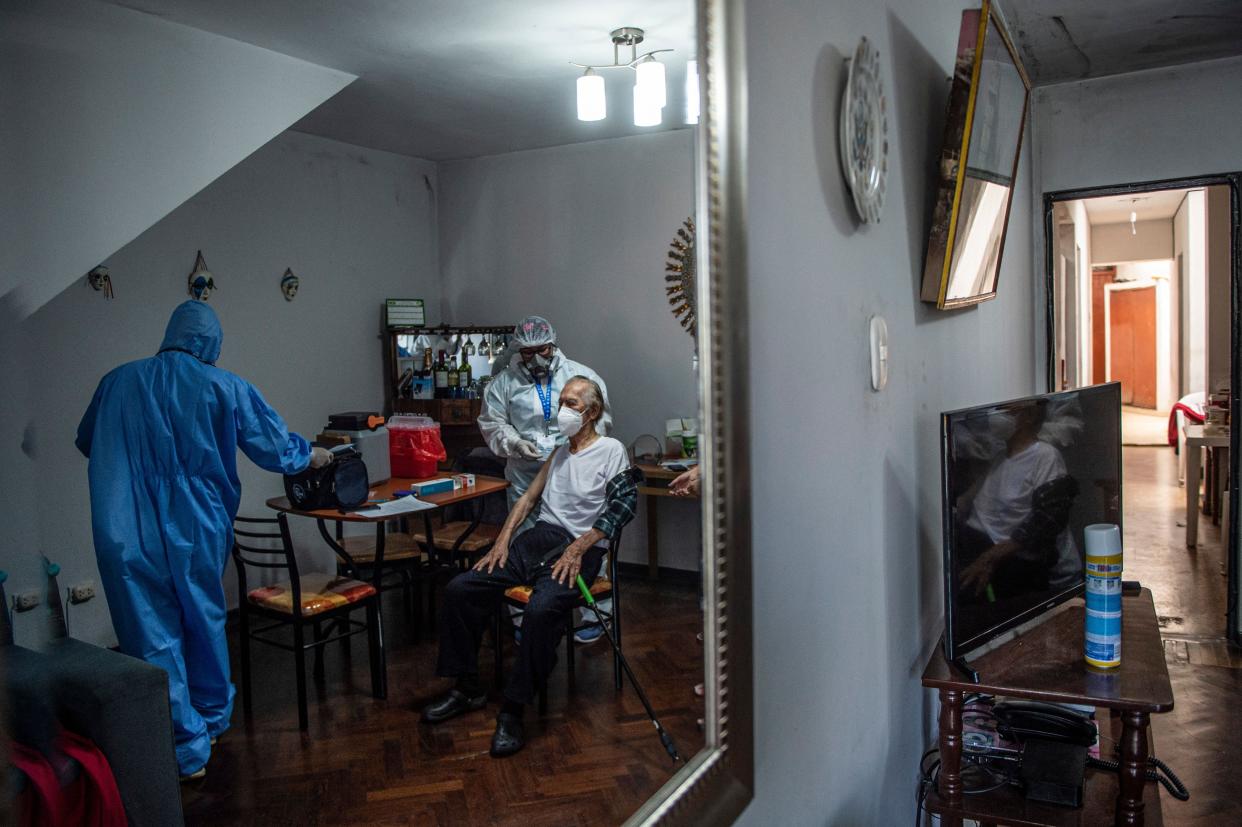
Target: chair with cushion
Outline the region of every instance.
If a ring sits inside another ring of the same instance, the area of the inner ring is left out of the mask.
[[[619,651],[622,645],[618,561],[622,533],[619,531],[609,545],[607,574],[600,574],[588,588],[596,602],[612,597],[612,612],[598,609],[599,615],[612,631]],[[534,590],[528,586],[515,586],[505,591],[496,614],[494,634],[495,644],[495,679],[497,687],[502,687],[503,649],[501,645],[506,627],[512,629],[503,610],[506,605],[515,609],[514,618],[521,616]],[[566,660],[568,689],[571,693],[576,689],[575,670],[575,633],[597,623],[596,610],[586,610],[586,601],[579,597],[574,609],[583,609],[583,623],[575,626],[574,611],[568,613],[566,623]],[[613,653],[614,684],[617,690],[623,689],[622,670],[619,654]],[[539,706],[540,714],[547,714],[547,690],[546,685],[540,689]]]
[[[385,682],[378,595],[375,586],[358,578],[356,569],[347,577],[329,573],[300,573],[289,532],[286,515],[281,513],[275,519],[238,517],[235,521],[233,555],[238,576],[243,707],[248,715],[251,708],[250,641],[254,640],[295,653],[299,724],[302,731],[308,730],[305,664],[305,651],[312,648],[316,650],[316,677],[322,679],[322,649],[330,643],[363,633],[368,636],[373,697],[383,698]],[[274,584],[248,588],[246,573],[248,568],[285,569],[289,578]],[[293,627],[293,645],[273,638],[267,633],[285,626]],[[256,629],[251,626],[252,616],[273,621]],[[353,611],[365,609],[366,621],[361,623],[351,617]],[[305,629],[312,628],[313,639],[307,643]],[[325,637],[324,629],[329,623],[334,633]]]

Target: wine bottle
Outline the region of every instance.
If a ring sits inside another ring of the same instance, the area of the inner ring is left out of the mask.
[[[467,354],[463,348],[461,362],[458,369],[458,378],[459,398],[468,398],[468,392],[472,384],[472,371]]]
[[[447,371],[447,394],[448,398],[457,398],[459,394],[459,389],[458,385],[459,377],[459,370],[455,361],[450,358],[448,362]]]
[[[448,368],[446,356],[446,352],[442,349],[439,353],[439,359],[434,368],[434,398],[441,399],[449,398],[448,387]]]

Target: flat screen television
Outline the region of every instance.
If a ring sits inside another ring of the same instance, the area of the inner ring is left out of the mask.
[[[1095,523],[1121,524],[1121,400],[1119,383],[1107,384],[942,413],[942,462],[946,657],[951,661],[961,658],[1004,632],[1030,620],[1080,593],[1084,585],[1083,527]]]

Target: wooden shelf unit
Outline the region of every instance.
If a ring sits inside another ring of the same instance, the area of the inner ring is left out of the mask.
[[[426,335],[436,337],[445,337],[457,334],[473,335],[512,336],[513,326],[443,325],[387,328],[383,331],[385,383],[385,411],[387,415],[412,414],[427,416],[440,424],[442,439],[449,457],[448,466],[459,455],[485,443],[478,429],[477,421],[482,405],[482,399],[415,399],[398,397],[396,390],[398,381],[406,365],[421,365],[422,353],[404,357],[398,356],[398,337]]]

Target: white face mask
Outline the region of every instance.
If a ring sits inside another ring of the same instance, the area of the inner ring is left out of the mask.
[[[570,438],[577,434],[582,428],[583,424],[583,415],[579,412],[572,409],[567,406],[563,405],[558,409],[557,420],[559,430],[566,438]]]

